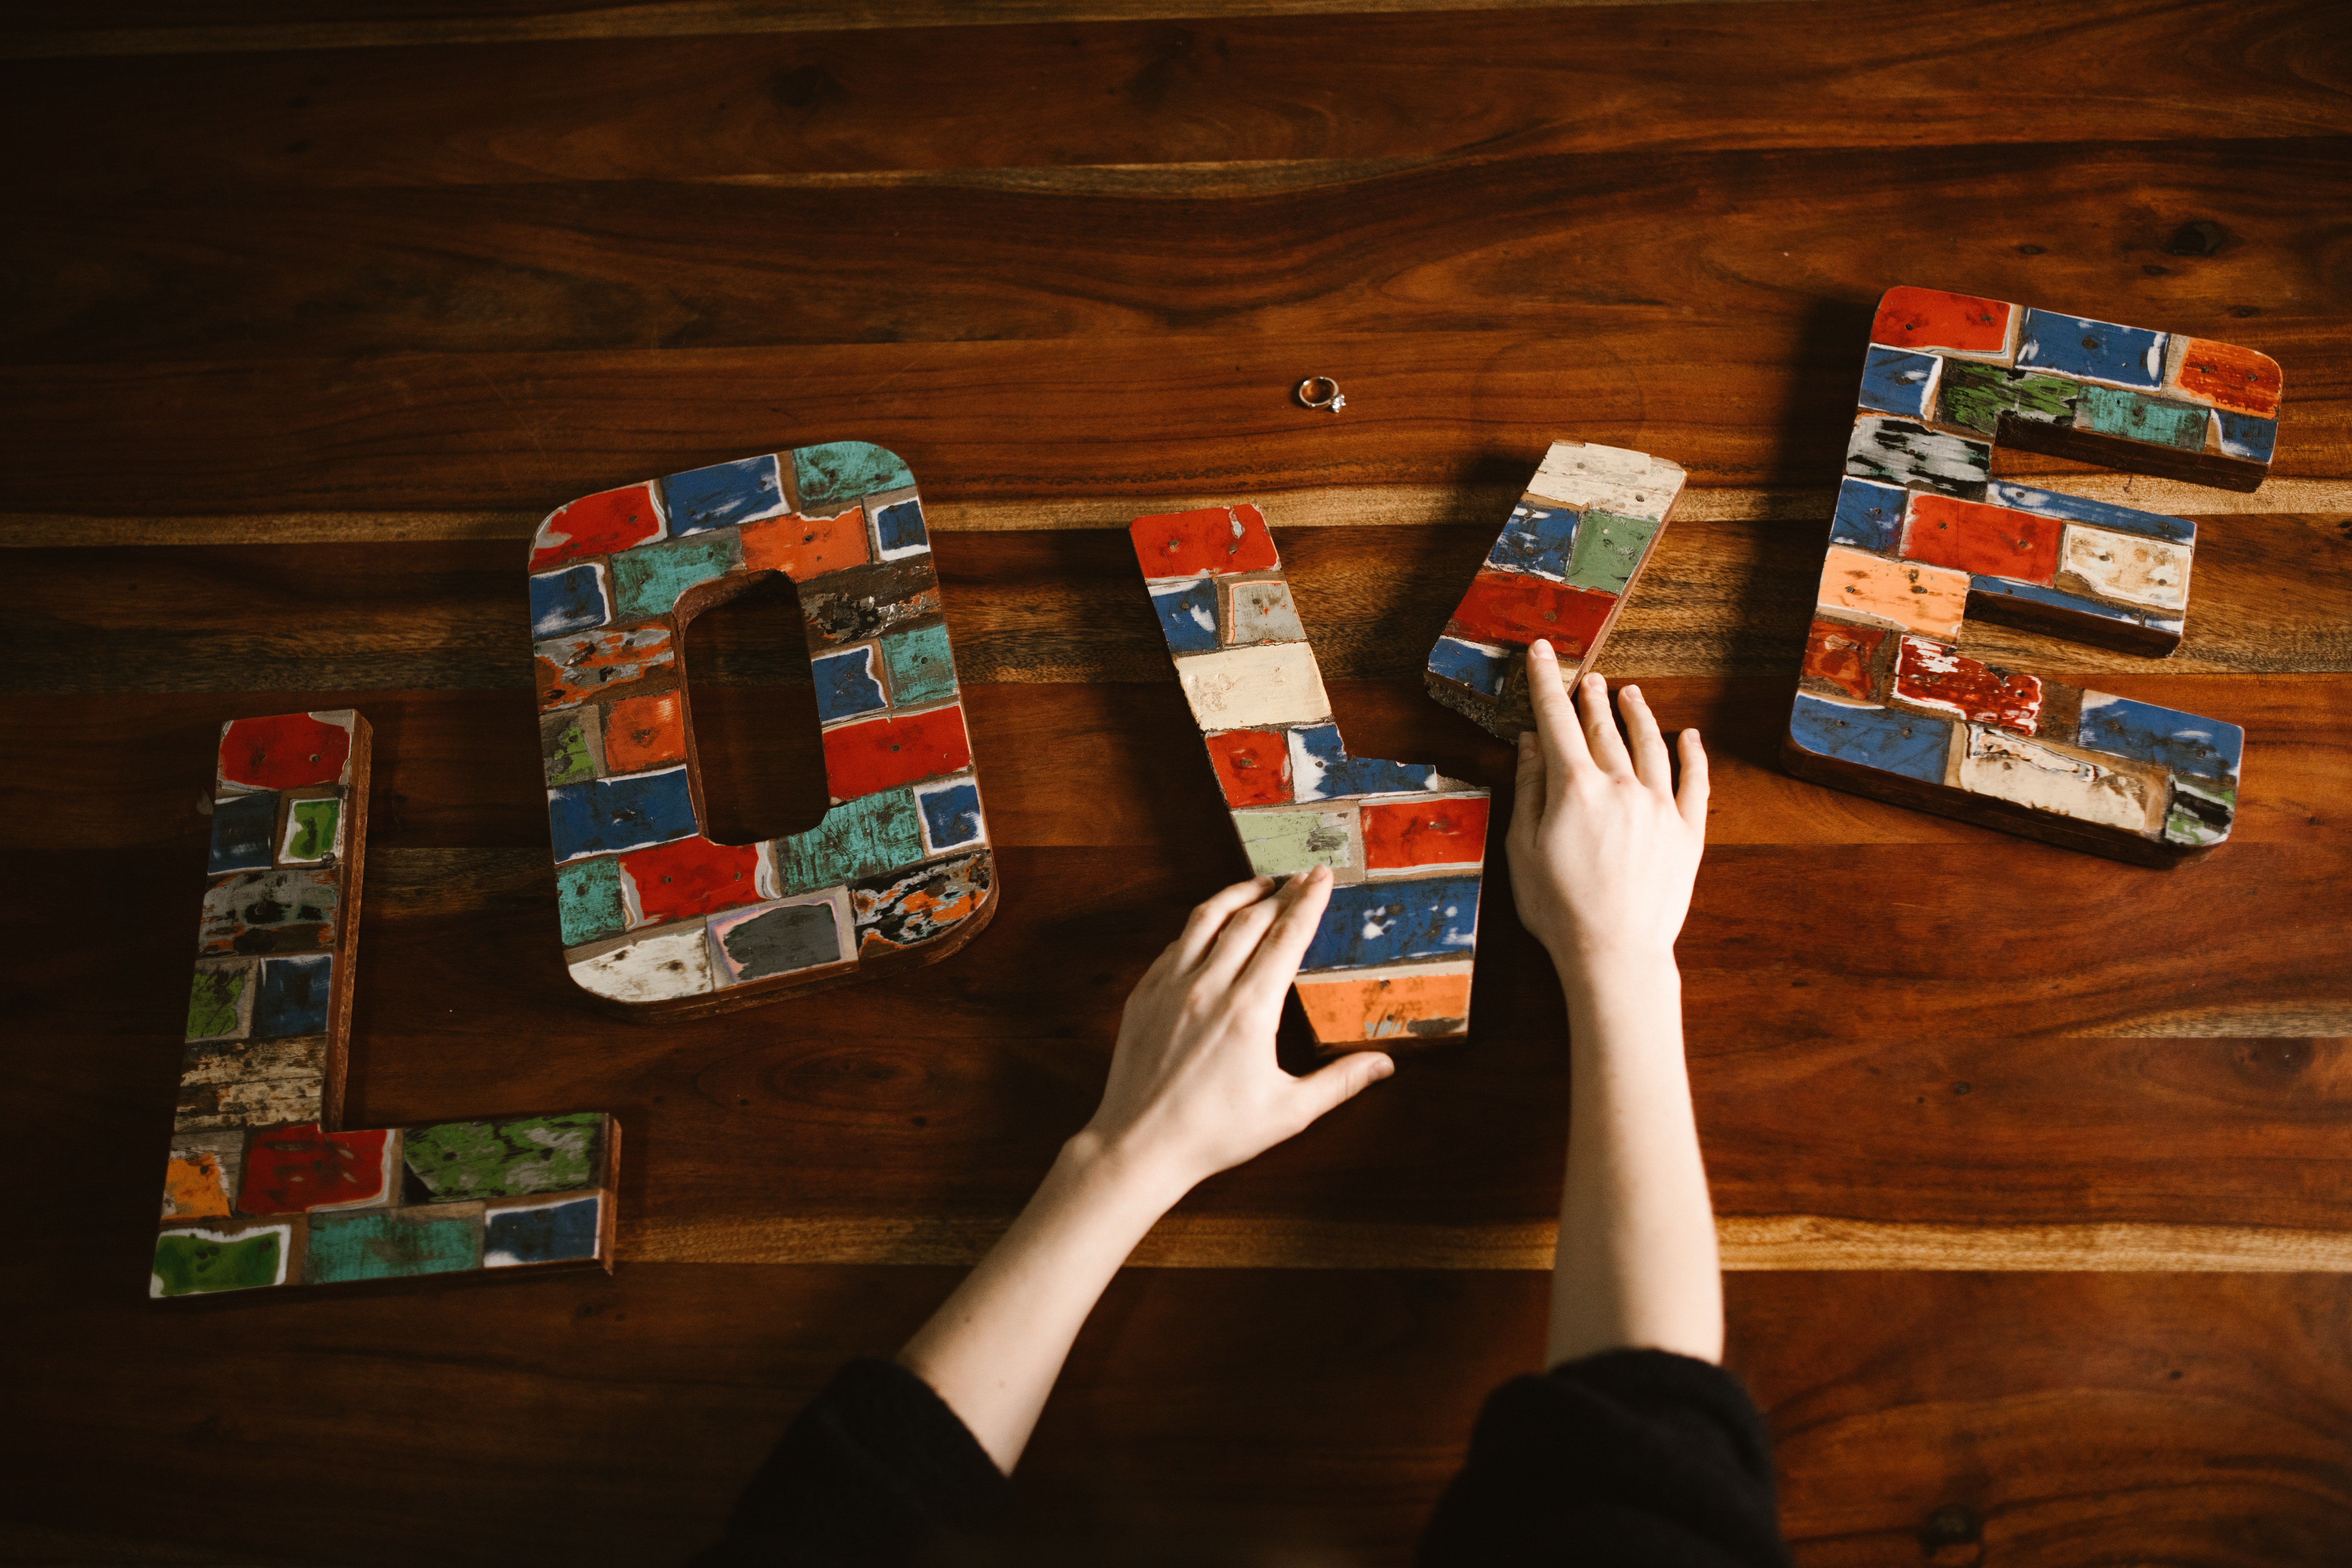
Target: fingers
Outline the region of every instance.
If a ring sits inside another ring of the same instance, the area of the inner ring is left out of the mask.
[[[1669,755],[1657,721],[1638,686],[1628,684],[1619,689],[1619,708],[1624,719],[1633,771],[1641,784],[1664,796],[1672,793],[1672,779]]]
[[[1576,770],[1591,766],[1592,760],[1572,703],[1560,680],[1558,658],[1549,641],[1539,639],[1529,646],[1528,656],[1528,683],[1530,702],[1536,715],[1538,742],[1544,752],[1543,763],[1549,804],[1556,804]]]
[[[1610,711],[1605,680],[1596,674],[1582,681],[1577,705],[1581,716],[1583,731],[1593,763],[1605,773],[1617,777],[1633,776],[1633,767]]]
[[[1318,928],[1330,896],[1332,879],[1328,869],[1319,865],[1306,874],[1294,878],[1286,888],[1271,929],[1250,959],[1244,980],[1246,984],[1271,986],[1277,994],[1289,986]]]
[[[1272,888],[1272,879],[1261,876],[1226,887],[1194,908],[1171,949],[1179,972],[1188,972],[1199,964],[1234,912],[1264,899]]]
[[[1677,808],[1685,822],[1692,829],[1703,833],[1706,826],[1710,788],[1707,759],[1696,729],[1685,729],[1679,733],[1678,747],[1682,769],[1681,785],[1676,796]]]
[[[1308,1109],[1307,1121],[1312,1121],[1395,1071],[1393,1059],[1381,1052],[1349,1052],[1297,1081],[1297,1093]]]

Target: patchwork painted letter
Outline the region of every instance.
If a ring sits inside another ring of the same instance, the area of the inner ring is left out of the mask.
[[[532,544],[530,584],[544,763],[562,944],[572,980],[604,1005],[633,1017],[695,1016],[766,1001],[943,959],[975,936],[994,913],[995,869],[921,505],[911,473],[895,454],[862,442],[838,442],[715,465],[576,500],[546,519]],[[681,644],[688,622],[774,573],[796,584],[814,683],[832,809],[814,830],[740,847],[707,836]]]
[[[212,844],[187,1018],[179,1107],[165,1174],[150,1293],[175,1297],[286,1284],[328,1284],[528,1265],[612,1265],[621,1129],[607,1112],[587,1111],[352,1131],[341,1125],[365,843],[371,731],[357,712],[336,710],[233,721],[224,726],[216,759]]]
[[[2273,453],[2282,379],[2276,362],[2245,348],[1923,289],[1897,287],[1879,302],[1783,758],[1795,774],[1816,782],[2139,864],[2169,865],[2223,842],[2233,821],[2243,743],[2239,726],[1988,665],[1958,652],[1963,617],[1975,616],[2127,651],[2168,655],[2182,637],[2196,539],[2194,523],[1991,479],[1994,443],[2242,489],[2258,486]]]
[[[1150,596],[1244,851],[1255,871],[1281,879],[1320,863],[1336,877],[1330,903],[1297,981],[1296,991],[1319,1043],[1344,1049],[1467,1033],[1489,792],[1440,775],[1433,766],[1355,758],[1346,752],[1264,517],[1254,505],[1238,505],[1137,519],[1130,530]]]

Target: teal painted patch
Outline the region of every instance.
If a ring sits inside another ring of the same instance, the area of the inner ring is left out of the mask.
[[[275,1286],[278,1282],[283,1261],[281,1233],[275,1229],[224,1239],[197,1231],[163,1232],[158,1236],[152,1267],[151,1295],[163,1298]]]
[[[854,500],[868,494],[911,488],[915,482],[910,471],[896,454],[867,442],[844,441],[796,449],[793,455],[796,488],[803,513],[815,504]]]
[[[587,781],[596,776],[596,759],[591,750],[584,724],[576,718],[567,718],[555,730],[546,754],[546,781],[551,786]]]
[[[772,841],[772,855],[782,891],[786,896],[831,887],[887,872],[921,860],[924,854],[912,788],[901,787],[834,806],[816,827],[793,838]]]
[[[325,1284],[413,1277],[479,1268],[481,1263],[483,1220],[479,1209],[459,1212],[414,1207],[344,1214],[317,1214],[310,1217],[304,1278],[311,1284]]]
[[[2210,411],[2200,406],[2168,403],[2123,389],[2085,386],[2078,406],[2077,427],[2187,451],[2202,451]]]
[[[740,564],[740,538],[737,530],[727,528],[670,544],[629,551],[611,558],[620,618],[633,622],[669,614],[681,594],[697,585],[726,574]]]
[[[1629,518],[1599,510],[1585,511],[1579,523],[1566,581],[1570,585],[1618,595],[1622,595],[1648,544],[1661,523],[1656,520]]]
[[[889,678],[892,702],[902,706],[936,700],[953,696],[958,689],[948,631],[941,623],[886,635],[880,641]]]
[[[240,1009],[248,974],[246,965],[223,968],[199,968],[194,972],[188,1014],[186,1038],[192,1040],[217,1038],[239,1033]]]
[[[557,878],[562,943],[568,948],[622,932],[626,923],[617,862],[606,858],[575,863],[558,868]]]
[[[404,1152],[408,1169],[431,1193],[434,1203],[515,1196],[595,1186],[601,1175],[603,1114],[591,1112],[495,1122],[461,1122],[411,1128],[404,1135]]]

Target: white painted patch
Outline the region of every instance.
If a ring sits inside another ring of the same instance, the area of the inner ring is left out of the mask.
[[[648,1002],[707,994],[715,987],[700,921],[688,926],[674,927],[636,937],[625,945],[569,965],[573,981],[593,994],[625,1002]]]
[[[1526,490],[1538,498],[1580,510],[1596,509],[1628,517],[1663,519],[1688,477],[1678,465],[1636,451],[1591,444],[1559,442],[1551,446]]]
[[[2060,570],[2076,576],[2097,595],[2149,607],[2184,611],[2192,560],[2190,549],[2165,541],[2114,531],[2070,522],[2063,529]]]
[[[2113,769],[2085,755],[1992,728],[1969,723],[1956,781],[1958,787],[1974,794],[2137,834],[2147,834],[2158,829],[2165,804],[2164,790],[2137,773]]]
[[[1328,720],[1332,710],[1309,645],[1301,642],[1261,645],[1180,657],[1176,661],[1179,678],[1200,730],[1206,731],[1287,724],[1318,723]]]

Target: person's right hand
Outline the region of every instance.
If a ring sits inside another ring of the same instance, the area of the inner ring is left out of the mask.
[[[1668,954],[1685,917],[1705,838],[1708,789],[1706,759],[1695,729],[1680,734],[1681,788],[1674,789],[1668,752],[1656,721],[1634,685],[1619,692],[1631,748],[1610,717],[1604,679],[1589,675],[1573,703],[1559,680],[1558,659],[1548,641],[1537,641],[1529,647],[1528,680],[1538,728],[1520,736],[1516,805],[1506,842],[1518,917],[1562,968]]]

